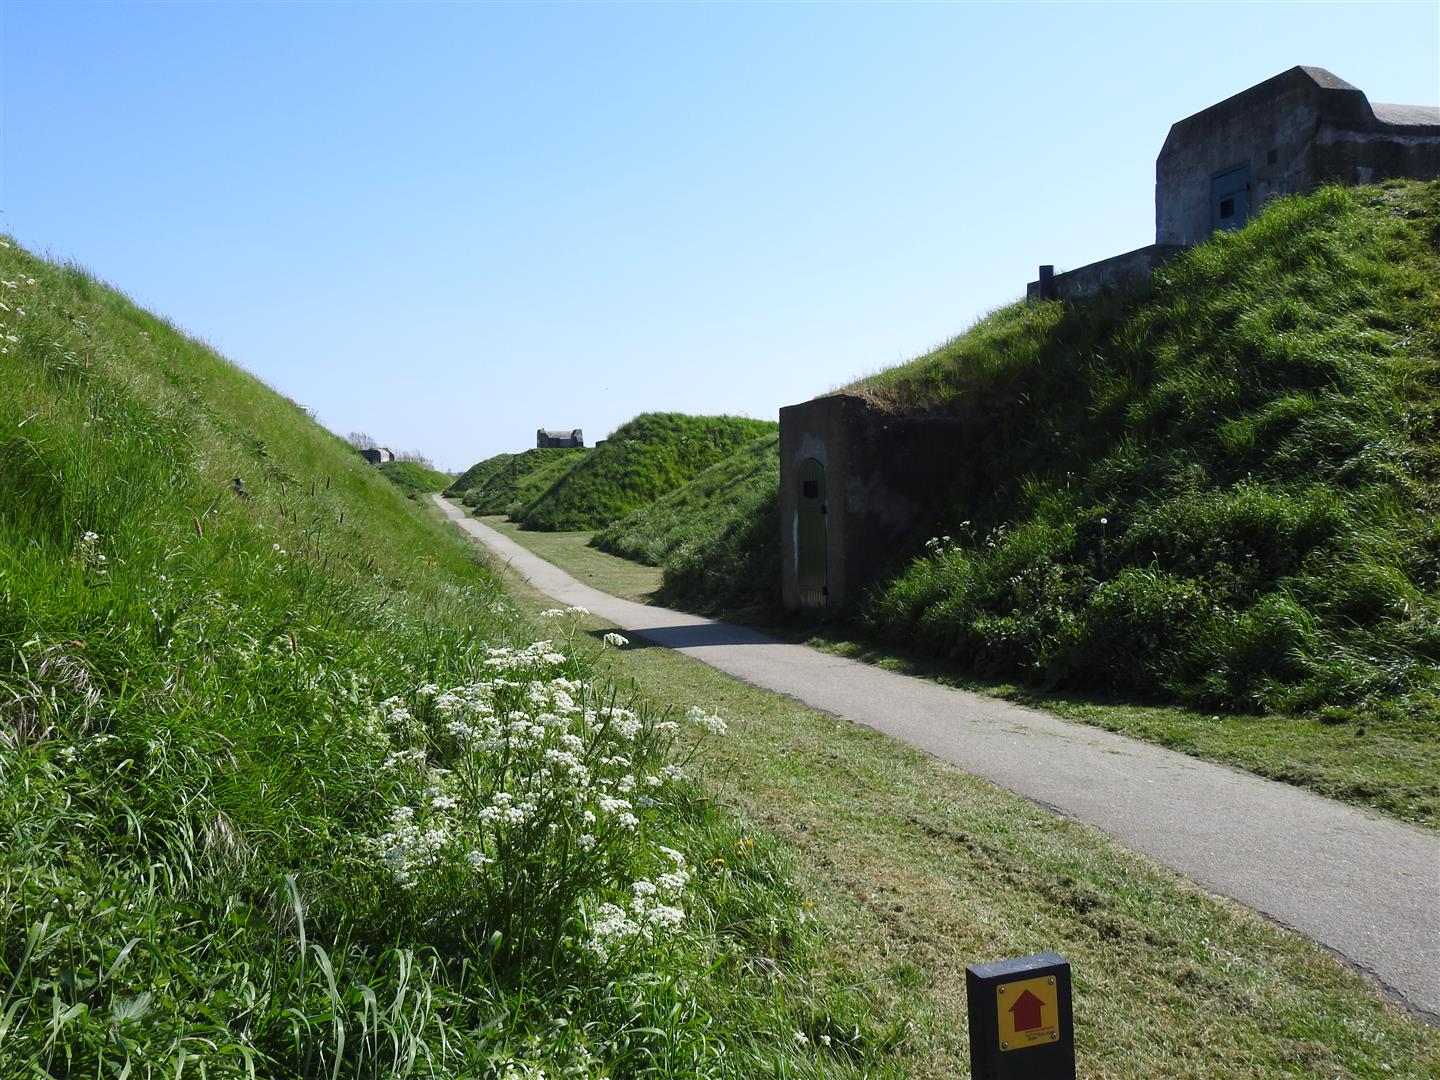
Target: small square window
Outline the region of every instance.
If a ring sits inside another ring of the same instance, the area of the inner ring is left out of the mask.
[[[802,490],[804,498],[818,498],[818,482],[814,480],[806,480],[802,482]]]
[[[1221,201],[1219,207],[1219,216],[1223,219],[1233,217],[1235,212],[1235,202],[1233,198],[1229,198]]]
[[[1267,164],[1272,165],[1277,163],[1278,159],[1278,149],[1272,148],[1267,153]]]

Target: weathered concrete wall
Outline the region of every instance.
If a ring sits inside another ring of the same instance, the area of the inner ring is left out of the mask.
[[[1328,181],[1369,182],[1395,177],[1431,178],[1440,174],[1440,110],[1417,106],[1372,106],[1361,90],[1321,68],[1295,67],[1174,124],[1156,161],[1156,243],[1188,246],[1206,240],[1212,233],[1211,180],[1238,168],[1249,168],[1248,217],[1274,195],[1307,192]]]
[[[978,438],[982,437],[987,425],[979,415],[912,417],[887,415],[872,410],[861,398],[837,394],[784,408],[780,411],[782,596],[786,608],[800,608],[798,536],[801,464],[812,457],[825,466],[827,606],[833,610],[854,602],[891,562],[916,540],[916,530],[928,524],[947,501]]]
[[[1155,244],[1055,275],[1052,279],[1054,295],[1049,297],[1042,297],[1041,281],[1037,280],[1027,285],[1027,299],[1033,301],[1040,299],[1077,299],[1095,296],[1108,289],[1131,287],[1143,281],[1158,267],[1183,250],[1179,247]]]
[[[1433,134],[1408,130],[1387,130],[1380,132],[1356,132],[1326,124],[1319,129],[1312,151],[1315,175],[1324,180],[1336,180],[1348,184],[1365,184],[1393,178],[1425,178],[1440,177],[1440,125],[1435,125]]]

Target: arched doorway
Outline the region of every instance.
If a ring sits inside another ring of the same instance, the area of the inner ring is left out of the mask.
[[[809,458],[800,464],[797,532],[796,537],[798,591],[802,608],[824,608],[828,603],[827,502],[824,465],[816,458]]]

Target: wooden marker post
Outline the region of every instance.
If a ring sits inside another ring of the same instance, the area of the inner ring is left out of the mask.
[[[1069,963],[1056,953],[1043,953],[1029,957],[967,967],[967,999],[973,1080],[1076,1080],[1070,971]]]

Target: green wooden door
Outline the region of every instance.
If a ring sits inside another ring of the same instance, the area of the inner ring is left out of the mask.
[[[827,533],[827,509],[824,464],[811,457],[801,464],[799,472],[800,489],[798,505],[797,551],[798,559],[797,574],[801,608],[824,608],[828,602]]]

